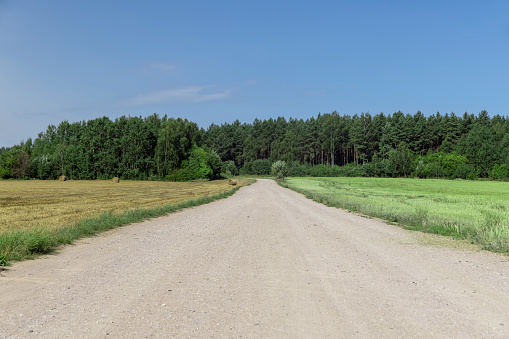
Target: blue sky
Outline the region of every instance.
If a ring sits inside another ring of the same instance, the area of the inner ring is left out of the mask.
[[[190,119],[202,127],[237,120],[250,123],[256,118],[284,117],[307,118],[336,110],[341,114],[380,113],[391,114],[397,111],[414,114],[419,110],[426,115],[437,113],[478,113],[485,108],[492,115],[509,115],[509,2],[491,0],[477,1],[211,1],[123,1],[0,0],[0,146],[11,146],[65,120],[72,122],[107,116],[113,120],[121,115],[146,116],[153,113]]]

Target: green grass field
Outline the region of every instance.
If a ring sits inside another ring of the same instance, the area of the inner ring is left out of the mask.
[[[377,178],[342,178],[289,178],[283,185],[305,194],[308,197],[330,206],[339,207],[400,224],[406,227],[427,232],[453,236],[470,240],[488,250],[509,253],[509,182],[486,181],[440,180]]]

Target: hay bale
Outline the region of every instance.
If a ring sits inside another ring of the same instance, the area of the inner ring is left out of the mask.
[[[59,179],[61,181],[66,181],[67,179],[67,177],[65,176],[60,176]]]
[[[115,183],[119,183],[119,178],[117,177],[115,177],[111,180]]]
[[[235,185],[237,185],[237,181],[230,178],[228,181],[228,185],[229,184],[234,186]]]

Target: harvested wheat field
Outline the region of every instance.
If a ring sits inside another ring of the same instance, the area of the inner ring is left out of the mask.
[[[205,196],[218,194],[232,189],[227,180],[221,180],[206,182],[189,182],[185,183],[175,182],[123,181],[116,183],[109,180],[85,181],[0,181],[0,234],[7,231],[32,229],[41,226],[53,228],[59,228],[76,222],[84,218],[94,217],[106,212],[118,213],[126,210],[157,207],[180,202]],[[246,184],[248,180],[239,180],[240,185]]]

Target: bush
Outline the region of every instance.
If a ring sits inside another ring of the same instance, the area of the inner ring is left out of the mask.
[[[283,161],[279,160],[272,164],[271,169],[273,175],[279,180],[284,180],[284,178],[288,176],[288,168],[285,161]]]
[[[420,178],[447,178],[451,179],[458,178],[466,179],[473,170],[472,166],[468,165],[468,159],[465,157],[454,152],[450,153],[436,152],[438,153],[430,153],[425,156],[419,158],[414,164],[414,175]]]
[[[315,177],[363,177],[368,175],[370,168],[373,168],[373,165],[368,164],[362,165],[358,165],[353,163],[342,166],[333,166],[323,165],[319,164],[314,166],[309,169],[309,175]]]
[[[293,162],[287,165],[288,169],[288,176],[297,177],[309,176],[311,172],[311,166],[302,164],[296,161]]]
[[[231,161],[227,161],[223,162],[221,170],[221,176],[226,178],[230,178],[235,176],[239,174],[239,172],[234,162],[234,161],[229,160]]]
[[[338,169],[339,176],[350,177],[363,177],[367,175],[367,167],[362,165],[358,165],[354,163],[351,163],[344,166],[342,166],[338,167],[339,171]]]
[[[504,179],[508,177],[508,169],[506,164],[498,165],[500,164],[495,164],[492,169],[490,173],[490,178],[496,180]]]
[[[271,164],[269,160],[265,159],[257,159],[257,160],[246,162],[244,166],[241,170],[241,172],[245,174],[262,175],[269,175],[271,170]]]
[[[13,176],[13,168],[20,152],[17,148],[12,148],[8,151],[4,152],[0,155],[0,179],[4,178],[5,179],[12,178]]]
[[[463,164],[465,165],[459,165],[456,169],[453,174],[453,178],[456,179],[467,179],[467,178],[469,174],[470,173],[474,171],[474,167],[472,165],[468,164]]]
[[[382,168],[383,174],[387,176],[394,177],[405,177],[410,175],[412,171],[412,165],[414,162],[415,154],[410,150],[405,142],[401,142],[396,149],[391,149],[387,154],[387,158],[380,161]]]
[[[474,166],[472,166],[471,171],[467,173],[467,179],[471,180],[475,180],[479,178],[480,176],[480,170],[478,169],[476,170]]]
[[[426,165],[422,159],[419,159],[416,163],[414,172],[414,176],[415,176],[422,179],[423,178],[427,178],[427,172]]]
[[[446,178],[449,176],[448,175],[447,171],[442,168],[439,163],[431,163],[426,166],[429,174],[428,177],[435,178]]]
[[[313,166],[310,171],[310,175],[313,177],[325,177],[332,176],[331,173],[332,175],[331,167],[326,165],[320,164]]]
[[[165,177],[166,180],[171,181],[187,181],[205,178],[211,179],[220,175],[222,166],[222,162],[216,152],[194,146],[188,159],[182,162],[182,168],[181,168],[174,171]]]
[[[212,150],[207,150],[208,158],[208,164],[212,170],[211,174],[208,178],[216,178],[220,176],[221,171],[223,164],[222,160],[216,152]]]

